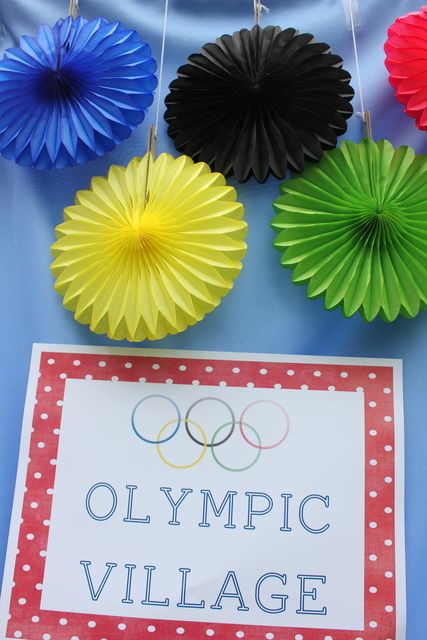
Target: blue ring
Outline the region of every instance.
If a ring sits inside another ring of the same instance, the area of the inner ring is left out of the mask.
[[[159,444],[164,443],[173,438],[177,433],[181,423],[181,416],[179,408],[175,402],[167,396],[159,394],[154,394],[145,397],[138,402],[132,411],[131,420],[133,430],[138,437],[145,442],[152,444]],[[160,440],[152,440],[145,437],[140,434],[137,429],[135,423],[135,414],[139,406],[145,401],[152,398],[162,398],[166,400],[171,403],[174,407],[177,413],[177,425],[172,433],[168,436]]]

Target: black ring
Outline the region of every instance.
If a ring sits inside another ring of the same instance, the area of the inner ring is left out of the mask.
[[[201,446],[214,447],[218,446],[226,442],[232,435],[234,431],[236,422],[235,416],[230,406],[223,400],[219,398],[215,397],[206,397],[198,400],[193,403],[188,409],[184,419],[185,428],[187,433],[192,441]],[[205,445],[205,443],[200,441],[196,438],[192,434],[188,425],[189,416],[191,411],[195,406],[201,402],[207,400],[211,400],[219,402],[225,406],[229,410],[231,417],[231,421],[229,421],[231,428],[228,434],[221,440],[217,442]]]

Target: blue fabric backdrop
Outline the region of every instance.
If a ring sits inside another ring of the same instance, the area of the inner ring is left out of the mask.
[[[426,582],[427,542],[427,433],[426,426],[427,404],[427,314],[423,312],[414,320],[399,319],[390,326],[379,319],[368,325],[358,318],[344,319],[339,311],[325,312],[321,300],[308,301],[304,288],[291,284],[290,273],[279,266],[279,254],[271,248],[273,234],[268,224],[272,216],[271,201],[277,196],[279,181],[272,178],[264,186],[251,182],[237,186],[240,200],[244,203],[249,226],[248,251],[243,270],[231,294],[204,321],[180,335],[158,342],[159,347],[328,355],[403,358],[406,429],[406,520],[408,596],[408,640],[421,640],[427,636]],[[0,573],[3,567],[19,444],[20,428],[32,342],[46,342],[102,345],[113,343],[77,324],[55,292],[49,268],[54,226],[61,221],[63,208],[73,202],[75,191],[88,187],[92,175],[104,175],[111,163],[126,164],[132,156],[145,153],[148,126],[154,121],[155,111],[152,107],[143,125],[112,153],[84,166],[62,171],[43,172],[20,167],[0,158],[0,327],[1,345],[0,390],[1,412],[0,439]],[[359,0],[358,37],[365,100],[372,113],[374,139],[388,138],[394,145],[409,144],[420,153],[427,153],[427,134],[419,132],[394,98],[383,62],[383,49],[387,28],[397,16],[419,8],[418,0]],[[162,97],[180,65],[204,43],[253,23],[252,0],[171,0]],[[313,33],[318,41],[327,41],[344,59],[346,68],[355,76],[351,37],[341,0],[264,0],[271,10],[270,18],[264,15],[261,23],[295,27]],[[163,0],[81,0],[81,13],[90,18],[100,15],[111,20],[119,20],[137,30],[152,47],[155,58],[160,58]],[[17,44],[20,34],[34,34],[40,23],[52,24],[68,10],[68,0],[2,0],[0,11],[0,51]],[[166,125],[161,119],[158,149],[176,154],[173,145],[166,135]],[[359,119],[353,115],[346,137],[358,140],[364,133]],[[357,95],[353,107],[360,109]]]

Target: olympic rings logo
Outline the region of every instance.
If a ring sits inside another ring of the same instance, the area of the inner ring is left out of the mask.
[[[242,410],[238,419],[229,404],[222,399],[212,396],[200,398],[191,404],[183,416],[176,402],[166,395],[158,394],[151,394],[141,399],[135,406],[131,415],[131,423],[133,431],[138,438],[145,443],[155,446],[160,459],[168,466],[177,469],[190,469],[198,464],[209,450],[216,464],[228,472],[242,472],[252,467],[258,460],[263,450],[274,449],[283,443],[289,434],[290,424],[288,414],[282,406],[273,400],[267,399],[256,400],[250,403]],[[264,405],[274,406],[280,412],[283,423],[283,432],[275,442],[267,444],[263,444],[260,434],[247,420],[248,415],[257,404],[260,409]],[[141,418],[141,410],[152,400],[165,402],[168,406],[176,414],[174,418],[167,420],[160,428],[155,438],[150,438],[144,434],[144,422]],[[198,446],[200,450],[195,458],[186,464],[178,464],[169,460],[162,449],[162,445],[172,440],[182,429],[182,425],[190,440]],[[239,467],[230,466],[221,461],[217,451],[219,447],[226,444],[234,433],[238,433],[245,443],[255,450],[253,457],[247,464]],[[228,412],[228,420],[218,426],[209,440],[203,427],[191,417],[195,409],[208,401],[218,403]]]

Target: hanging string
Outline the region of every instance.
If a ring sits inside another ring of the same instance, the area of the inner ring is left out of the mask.
[[[356,73],[359,91],[360,103],[361,111],[356,114],[361,117],[364,127],[366,137],[372,140],[371,114],[369,110],[365,110],[364,98],[360,70],[359,60],[355,28],[355,23],[353,7],[353,0],[348,0],[350,23],[352,34],[353,46],[356,68]]]
[[[169,0],[165,0],[164,9],[163,32],[162,36],[161,51],[159,73],[158,94],[157,99],[157,103],[155,125],[155,135],[157,135],[159,120],[160,109],[161,95],[163,75],[164,61],[165,48],[166,38],[167,25],[168,11]]]
[[[69,5],[69,15],[73,18],[77,18],[79,14],[79,0],[70,0]]]
[[[270,13],[270,9],[266,6],[262,4],[259,0],[253,0],[254,8],[255,25],[259,25],[260,23],[261,14],[263,10],[267,13]]]
[[[148,154],[146,177],[144,191],[144,206],[146,205],[149,199],[149,192],[148,188],[149,180],[149,173],[151,166],[152,159],[154,158],[156,151],[157,136],[160,114],[164,62],[168,13],[169,4],[169,0],[165,0],[164,5],[164,12],[163,27],[159,68],[159,78],[157,92],[157,100],[155,122],[149,129],[147,150]]]

